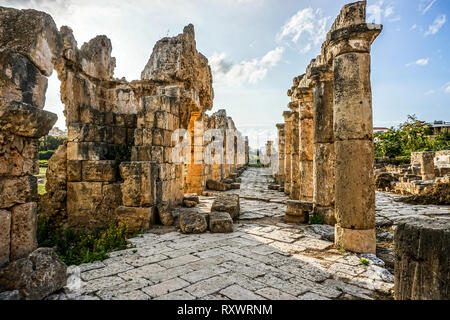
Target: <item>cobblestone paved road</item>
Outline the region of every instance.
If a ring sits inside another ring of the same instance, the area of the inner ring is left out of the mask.
[[[70,268],[71,276],[66,294],[53,295],[52,299],[205,299],[248,299],[252,300],[265,299],[303,300],[314,299],[371,299],[389,296],[393,286],[393,276],[384,267],[384,261],[373,257],[369,266],[362,265],[358,255],[339,251],[333,247],[333,227],[318,225],[313,226],[286,224],[282,222],[287,198],[283,193],[266,189],[270,178],[263,169],[249,169],[242,176],[241,190],[231,190],[241,195],[241,218],[235,225],[235,232],[230,234],[215,234],[185,235],[173,230],[162,234],[148,233],[130,240],[136,248],[111,253],[108,260]],[[377,222],[380,227],[388,227],[403,216],[419,214],[450,216],[449,207],[436,207],[412,206],[394,202],[395,195],[377,194]],[[213,197],[201,197],[201,204],[193,210],[209,211]]]

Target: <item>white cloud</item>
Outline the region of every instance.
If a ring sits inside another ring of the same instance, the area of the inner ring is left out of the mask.
[[[265,78],[269,70],[277,65],[283,56],[284,51],[284,47],[277,47],[277,48],[269,52],[261,58],[256,58],[249,61],[243,61],[237,64],[233,64],[226,61],[227,53],[215,53],[209,58],[209,62],[214,78],[214,83],[227,85],[228,86],[239,86],[246,83],[254,85]]]
[[[437,0],[421,0],[420,4],[419,5],[419,11],[423,12],[422,13],[422,14],[426,14],[429,11],[436,1]]]
[[[425,95],[431,95],[435,93],[437,91],[433,90],[430,90],[426,92]]]
[[[405,65],[408,67],[415,65],[420,66],[422,66],[423,67],[428,65],[430,60],[430,58],[422,58],[424,59],[419,59],[414,62],[412,62]]]
[[[313,45],[317,46],[325,40],[327,31],[326,26],[330,17],[324,17],[322,9],[313,9],[312,7],[300,10],[285,23],[281,29],[281,31],[277,36],[277,41],[287,40],[295,44],[299,42],[300,38],[302,38],[302,43],[307,42],[306,46],[303,47],[302,51],[305,52],[309,51]]]
[[[448,82],[444,85],[443,89],[444,93],[449,94],[450,94],[450,82]]]
[[[425,36],[431,35],[435,35],[442,27],[446,22],[446,15],[444,14],[440,14],[429,27],[427,33],[426,31]]]
[[[308,43],[305,47],[300,50],[300,51],[301,54],[305,54],[309,52],[312,48],[312,47],[311,43]]]
[[[394,16],[395,12],[395,8],[391,5],[386,5],[384,4],[384,0],[380,0],[377,2],[367,7],[367,21],[379,24],[383,23],[383,18],[390,22],[396,22],[400,20],[401,20],[400,16]]]

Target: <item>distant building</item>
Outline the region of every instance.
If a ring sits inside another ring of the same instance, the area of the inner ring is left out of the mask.
[[[374,132],[385,132],[389,130],[389,128],[379,127],[375,127],[373,128]]]
[[[67,131],[64,131],[58,128],[59,127],[55,127],[51,129],[48,135],[51,136],[64,138],[67,137]]]
[[[435,121],[431,124],[431,128],[433,129],[435,135],[440,134],[438,133],[448,132],[446,133],[450,132],[450,122],[440,121]]]

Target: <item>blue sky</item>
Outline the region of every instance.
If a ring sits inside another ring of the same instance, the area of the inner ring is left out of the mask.
[[[334,0],[133,0],[129,1],[83,0],[0,0],[0,5],[21,8],[33,8],[49,12],[55,20],[58,26],[67,25],[72,28],[79,45],[100,34],[105,34],[112,40],[113,54],[117,59],[116,77],[120,78],[124,76],[129,80],[138,79],[151,53],[155,42],[162,37],[177,35],[189,22],[195,25],[198,50],[208,57],[213,70],[215,94],[214,111],[223,108],[232,116],[239,130],[248,135],[252,146],[260,145],[268,139],[276,137],[275,123],[283,123],[282,113],[290,99],[285,95],[292,82],[292,78],[303,73],[310,60],[320,53],[320,47],[325,35],[343,5],[352,1]],[[375,126],[389,126],[396,125],[405,120],[408,114],[415,114],[425,121],[442,120],[450,121],[450,0],[368,0],[368,20],[384,24],[384,30],[372,47],[372,75],[374,122]],[[64,127],[63,107],[58,96],[58,82],[55,75],[50,80],[46,109],[57,113],[59,117],[57,126]]]

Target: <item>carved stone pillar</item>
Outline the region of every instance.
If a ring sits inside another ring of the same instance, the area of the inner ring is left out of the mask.
[[[299,182],[300,180],[299,196],[299,200],[309,202],[313,202],[313,195],[314,191],[313,186],[313,164],[314,154],[313,150],[314,130],[313,105],[313,97],[312,90],[308,88],[298,88],[298,95],[300,100],[299,111],[299,151],[300,173]]]
[[[333,31],[329,36],[331,49],[333,53],[334,85],[334,125],[336,164],[335,177],[336,181],[335,192],[336,223],[335,242],[341,248],[356,252],[375,253],[376,249],[375,216],[375,193],[373,171],[374,152],[373,135],[372,98],[370,76],[371,65],[370,46],[373,41],[381,31],[381,26],[363,23],[346,27]]]
[[[285,180],[284,176],[285,164],[285,125],[283,124],[277,124],[278,134],[278,166],[277,183],[281,185],[284,185],[284,180]]]
[[[314,208],[314,214],[323,218],[325,223],[334,226],[336,222],[334,209],[335,187],[335,157],[334,144],[333,121],[333,97],[334,91],[333,76],[332,72],[323,68],[312,68],[311,77],[314,82],[313,95],[314,93],[314,149],[313,180],[314,192],[313,196]]]
[[[292,122],[293,112],[285,111],[283,115],[285,119],[285,142],[286,140],[285,147],[285,185],[284,190],[285,194],[290,195],[291,189],[291,172],[292,150]]]

